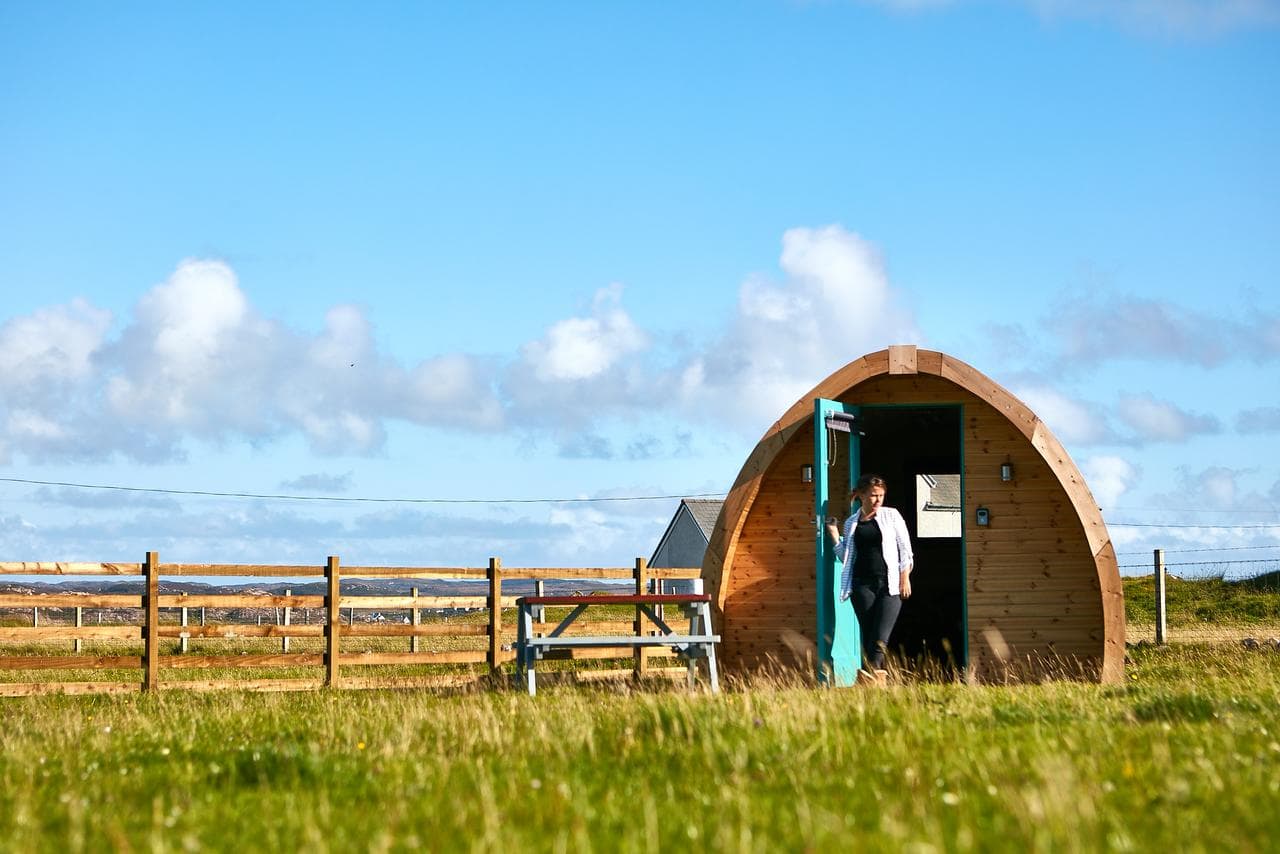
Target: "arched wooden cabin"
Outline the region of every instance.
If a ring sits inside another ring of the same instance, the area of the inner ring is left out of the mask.
[[[888,480],[888,503],[901,511],[911,531],[915,553],[914,596],[905,603],[890,645],[914,662],[926,658],[961,667],[979,679],[999,679],[1013,671],[1028,675],[1079,674],[1109,682],[1122,678],[1124,649],[1123,595],[1114,550],[1100,513],[1078,469],[1044,423],[1009,392],[964,362],[939,352],[898,345],[858,359],[835,372],[792,406],[760,441],[744,465],[714,527],[703,565],[704,582],[716,605],[723,665],[740,671],[764,664],[816,668],[822,676],[846,683],[858,658],[848,648],[852,611],[847,602],[837,606],[838,570],[815,525],[824,514],[847,517],[849,480],[859,472],[876,472]]]

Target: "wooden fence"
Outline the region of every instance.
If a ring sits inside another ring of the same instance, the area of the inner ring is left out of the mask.
[[[142,594],[92,594],[69,592],[0,595],[0,614],[32,611],[31,626],[0,626],[0,693],[0,697],[53,693],[125,693],[171,689],[284,691],[326,688],[451,687],[506,674],[505,664],[514,661],[515,619],[504,620],[503,609],[514,609],[517,596],[504,593],[503,581],[529,580],[540,593],[546,581],[579,579],[633,581],[633,592],[645,592],[651,580],[700,578],[700,568],[654,569],[638,558],[633,567],[561,568],[509,568],[493,557],[486,567],[341,567],[339,558],[331,555],[323,565],[163,564],[153,551],[140,563],[0,562],[0,581],[5,576],[142,576]],[[161,578],[234,576],[269,579],[324,578],[324,595],[278,595],[258,593],[161,594]],[[415,587],[409,595],[356,595],[341,592],[341,581],[357,579],[484,581],[485,594],[418,596]],[[575,670],[574,678],[597,678],[630,674],[685,675],[684,668],[656,666],[673,652],[624,648],[573,651],[572,658],[631,658],[627,670]],[[275,608],[285,616],[266,625],[235,623],[188,625],[187,612],[194,608]],[[160,679],[163,672],[221,669],[322,668],[319,675],[302,678],[182,678]],[[210,655],[190,653],[190,640],[219,639],[274,639],[281,651]],[[634,620],[582,623],[580,629],[600,634],[645,633],[653,628],[637,607]],[[139,623],[83,625],[84,609],[137,609]],[[110,681],[58,681],[58,671],[139,670],[141,678]],[[344,651],[344,641],[353,638],[406,638],[408,651]],[[422,621],[421,612],[448,609],[485,610],[486,622],[433,619]],[[356,622],[356,611],[406,610],[412,617],[405,623]],[[350,670],[373,665],[425,665],[409,675],[352,675]],[[76,625],[40,625],[40,609],[75,609]],[[105,642],[135,654],[82,654],[84,641]],[[319,609],[323,620],[299,624],[288,619],[293,609]],[[321,639],[314,652],[289,652],[289,639]],[[439,645],[478,647],[419,651],[419,638],[432,638]],[[161,610],[181,610],[179,623],[161,621]],[[8,655],[14,643],[38,648],[38,652]],[[165,653],[161,640],[179,641],[178,652]],[[4,672],[24,671],[25,681],[7,681]],[[534,625],[536,631],[549,631],[556,623],[547,619]],[[342,610],[348,610],[348,624],[341,622]],[[49,647],[63,643],[63,653]]]

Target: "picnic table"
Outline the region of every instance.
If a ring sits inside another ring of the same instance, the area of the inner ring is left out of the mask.
[[[687,660],[689,686],[695,684],[698,659],[706,659],[709,684],[713,693],[718,691],[718,676],[714,648],[721,638],[712,633],[710,614],[710,596],[706,594],[595,594],[591,595],[526,596],[518,598],[519,619],[517,649],[517,670],[526,681],[529,694],[536,695],[536,662],[545,658],[548,652],[555,649],[665,646],[674,650]],[[647,616],[658,630],[656,634],[600,635],[565,635],[566,631],[590,606],[634,605]],[[534,631],[535,608],[540,616],[546,606],[571,606],[571,611],[550,633],[538,635]],[[688,633],[677,632],[655,611],[653,606],[676,606],[689,621]]]

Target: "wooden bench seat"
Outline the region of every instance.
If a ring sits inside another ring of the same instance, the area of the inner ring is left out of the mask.
[[[527,596],[517,599],[519,614],[519,632],[517,644],[517,666],[531,696],[536,694],[535,662],[548,657],[548,653],[575,648],[646,647],[666,646],[688,660],[688,677],[691,687],[696,680],[696,666],[699,659],[706,659],[710,689],[718,693],[718,675],[715,657],[715,645],[721,638],[711,632],[710,596],[705,594],[598,594],[593,595]],[[659,631],[651,635],[564,635],[565,630],[591,605],[634,605],[650,619]],[[546,606],[571,606],[571,612],[549,634],[535,635],[533,630],[535,609],[540,610]],[[678,607],[689,620],[688,633],[680,633],[671,628],[653,609],[657,605]]]

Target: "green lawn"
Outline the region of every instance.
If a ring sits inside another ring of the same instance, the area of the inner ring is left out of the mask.
[[[1105,687],[1070,682],[1014,687],[927,684],[836,690],[773,683],[711,696],[669,689],[554,687],[531,699],[512,689],[449,695],[416,691],[34,698],[0,701],[0,849],[73,850],[103,847],[162,850],[298,849],[567,850],[939,850],[1268,850],[1280,835],[1280,653],[1220,645],[1133,649],[1126,685]]]
[[[1255,578],[1227,582],[1220,578],[1190,579],[1168,578],[1166,584],[1166,621],[1171,628],[1201,626],[1206,624],[1229,625],[1280,625],[1280,573],[1269,573]],[[1155,585],[1153,575],[1123,579],[1127,620],[1131,623],[1151,624],[1155,619]]]

